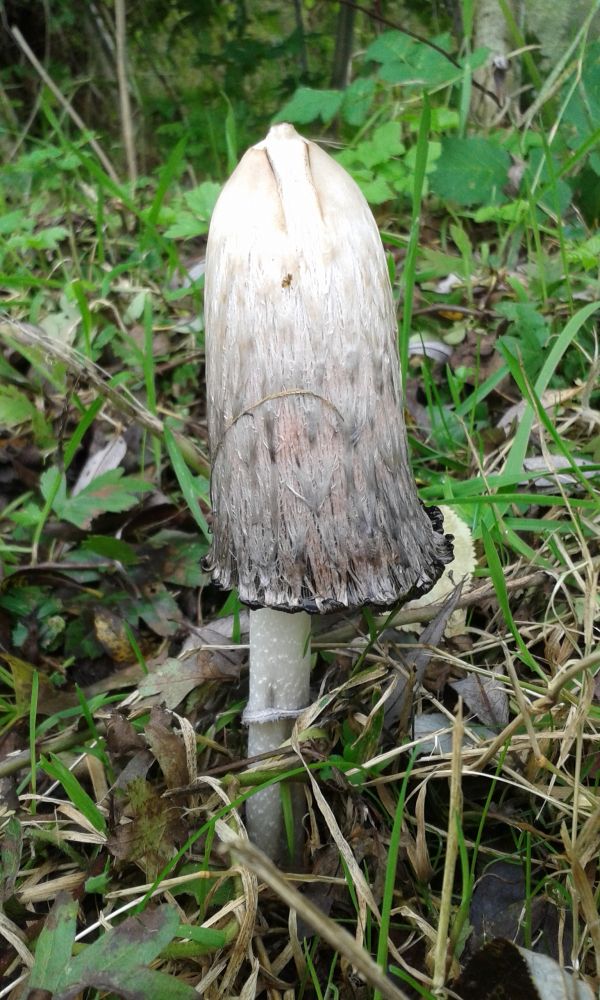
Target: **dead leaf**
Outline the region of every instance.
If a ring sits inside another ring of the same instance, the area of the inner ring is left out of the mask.
[[[116,761],[128,758],[137,751],[145,748],[143,737],[138,733],[132,724],[114,707],[110,710],[106,726],[106,746],[111,758]]]
[[[472,933],[468,942],[468,951],[471,955],[493,938],[507,938],[519,944],[524,942],[523,916],[526,892],[525,875],[521,864],[498,860],[488,865],[474,887],[469,914],[469,921],[472,927]],[[530,915],[532,936],[546,953],[558,959],[559,912],[556,906],[543,894],[533,898]],[[562,942],[563,949],[568,952],[570,945],[570,934]]]
[[[120,616],[104,607],[97,607],[94,611],[94,630],[96,638],[106,653],[114,662],[122,664],[130,663],[136,659],[124,621]]]
[[[444,601],[437,616],[423,629],[418,646],[406,653],[405,658],[406,665],[413,675],[410,686],[407,679],[400,675],[395,675],[396,689],[393,695],[386,701],[384,719],[386,727],[392,727],[402,718],[410,716],[406,700],[418,686],[422,684],[426,668],[434,652],[434,647],[438,645],[443,636],[448,622],[460,598],[462,587],[462,582],[454,589]]]
[[[451,682],[451,686],[458,695],[462,697],[469,710],[483,723],[496,731],[500,731],[508,724],[509,714],[509,702],[508,695],[504,686],[499,679],[505,675],[495,672],[493,677],[485,677],[478,674],[470,674],[462,680]]]
[[[149,663],[149,671],[140,682],[138,686],[139,699],[148,704],[161,702],[171,709],[176,708],[194,688],[207,681],[219,680],[224,681],[235,681],[239,679],[241,664],[247,655],[247,650],[233,645],[230,649],[217,649],[205,648],[193,649],[177,658],[169,658],[156,667]]]
[[[146,725],[145,730],[146,737],[160,767],[168,788],[179,788],[189,783],[192,779],[188,772],[185,746],[182,736],[171,729],[172,715],[160,706],[154,706],[151,711],[150,718]]]
[[[127,452],[127,444],[122,436],[115,436],[106,445],[89,455],[71,491],[72,497],[77,495],[99,476],[118,467]]]
[[[588,985],[563,969],[552,959],[517,946],[508,940],[496,939],[485,946],[472,959],[453,987],[463,1000],[594,1000],[593,992]]]
[[[118,861],[137,862],[144,870],[148,880],[153,880],[175,854],[178,848],[187,835],[187,829],[181,808],[157,794],[150,783],[142,778],[136,778],[127,785],[126,791],[129,799],[128,811],[131,815],[131,821],[122,820],[107,841],[107,848]]]

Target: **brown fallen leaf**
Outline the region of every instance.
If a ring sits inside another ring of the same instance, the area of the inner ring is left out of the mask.
[[[509,714],[509,701],[507,692],[501,680],[504,675],[495,672],[493,677],[485,677],[478,674],[469,674],[466,678],[452,682],[450,685],[458,695],[462,697],[469,710],[485,724],[498,732],[508,724]]]
[[[113,761],[119,761],[131,757],[135,752],[145,749],[144,739],[136,730],[132,723],[127,720],[122,713],[113,707],[109,712],[106,727],[106,747]]]
[[[145,730],[146,737],[164,776],[168,788],[175,788],[185,786],[190,780],[187,763],[185,746],[182,736],[174,732],[171,727],[172,717],[170,713],[160,706],[153,706]]]
[[[168,658],[157,666],[149,662],[149,671],[139,683],[135,702],[137,708],[141,703],[148,705],[163,703],[170,709],[176,708],[194,688],[207,681],[237,681],[240,675],[241,665],[247,654],[246,649],[235,646],[227,649],[214,649],[209,646],[190,650],[176,658]]]
[[[136,778],[127,785],[126,793],[129,799],[127,810],[132,820],[122,819],[107,841],[107,848],[118,861],[137,862],[145,873],[148,880],[153,880],[175,853],[188,834],[182,808],[160,796],[149,782],[142,778]]]

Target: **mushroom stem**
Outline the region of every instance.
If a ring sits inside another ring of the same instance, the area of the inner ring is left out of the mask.
[[[310,659],[310,616],[304,612],[293,614],[265,608],[250,612],[250,692],[244,719],[249,725],[248,756],[274,751],[290,736],[296,715],[309,703]],[[246,803],[246,822],[250,839],[256,843],[273,859],[280,857],[283,845],[283,826],[279,786],[274,785],[253,795]]]

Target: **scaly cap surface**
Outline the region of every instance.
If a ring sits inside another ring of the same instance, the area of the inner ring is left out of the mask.
[[[430,589],[453,554],[435,507],[426,512],[418,499],[408,460],[399,381],[395,312],[384,252],[375,221],[364,197],[347,172],[315,144],[299,136],[290,124],[274,125],[265,140],[248,150],[222,191],[211,221],[207,251],[205,308],[208,417],[212,465],[213,544],[208,562],[215,582],[225,588],[237,587],[241,600],[250,605],[316,612],[367,605],[386,606]]]

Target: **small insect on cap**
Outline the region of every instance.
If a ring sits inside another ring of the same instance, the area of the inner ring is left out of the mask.
[[[377,227],[363,194],[346,171],[316,145],[300,136],[290,124],[271,127],[266,139],[247,151],[218,198],[208,236],[205,300],[208,417],[212,465],[213,546],[208,561],[214,582],[225,588],[237,587],[241,600],[253,607],[320,612],[366,605],[387,606],[430,589],[453,554],[436,509],[421,506],[408,462],[396,347],[396,319],[386,260]]]

